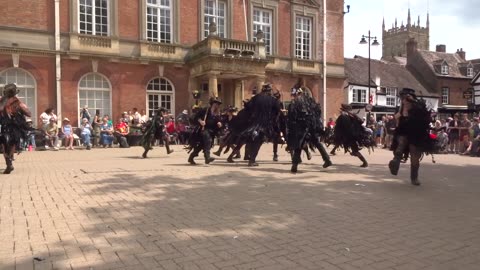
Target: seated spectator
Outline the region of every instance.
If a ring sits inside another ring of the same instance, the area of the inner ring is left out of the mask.
[[[120,118],[118,123],[115,126],[115,128],[114,135],[118,142],[121,148],[128,148],[129,146],[126,137],[129,133],[129,125],[125,122],[123,118]]]
[[[469,155],[471,151],[472,143],[470,139],[469,135],[464,135],[460,143],[460,155]]]
[[[175,122],[173,117],[171,117],[166,124],[166,128],[167,132],[171,135],[174,134],[176,129],[175,128]]]
[[[65,145],[65,149],[68,149],[73,150],[73,140],[74,142],[73,129],[71,125],[70,126],[70,121],[68,118],[64,118],[63,120],[62,131],[63,135],[64,133]]]
[[[81,129],[81,136],[83,143],[86,147],[87,150],[90,150],[92,145],[91,144],[91,135],[92,133],[91,126],[87,118],[83,118],[82,121],[82,123],[80,127]]]
[[[54,151],[60,149],[57,147],[59,138],[58,135],[58,127],[56,123],[56,119],[52,118],[50,118],[49,123],[46,127],[45,131],[46,135],[45,137],[46,141],[45,145],[45,149],[49,149],[49,147],[53,147]]]
[[[27,149],[31,147],[33,149],[37,148],[36,147],[35,136],[35,130],[33,127],[33,122],[30,118],[26,120],[27,125],[29,129],[27,134],[28,140],[26,144]]]
[[[480,123],[479,118],[474,118],[472,125],[473,136],[472,137],[472,143],[471,147],[470,156],[474,157],[475,156],[480,156]]]
[[[104,116],[103,121],[100,127],[101,133],[101,143],[105,149],[106,146],[112,147],[113,142],[114,138],[113,132],[114,132],[112,125],[109,122],[108,118]]]

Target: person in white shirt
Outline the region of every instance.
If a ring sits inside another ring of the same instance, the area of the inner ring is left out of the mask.
[[[47,108],[40,116],[40,121],[42,129],[44,129],[45,130],[50,121],[50,119],[52,116],[53,108]]]

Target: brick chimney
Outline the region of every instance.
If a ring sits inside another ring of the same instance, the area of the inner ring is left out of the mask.
[[[438,44],[440,45],[436,45],[436,52],[441,52],[446,53],[446,45],[442,44]]]
[[[463,48],[457,49],[456,55],[457,54],[462,60],[466,61],[466,52],[462,50],[464,49]]]

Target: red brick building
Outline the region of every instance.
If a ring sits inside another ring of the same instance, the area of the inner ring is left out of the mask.
[[[480,72],[480,66],[475,62],[466,60],[466,53],[461,48],[454,53],[446,53],[446,45],[437,45],[436,51],[418,50],[416,39],[411,39],[407,44],[407,67],[424,86],[428,89],[433,89],[440,97],[438,111],[441,115],[450,116],[456,113],[470,113],[474,112],[473,97],[473,88],[470,83],[476,73]]]
[[[21,89],[19,96],[32,108],[35,123],[42,111],[49,107],[55,108],[59,117],[67,117],[77,123],[80,108],[87,104],[92,114],[97,109],[116,118],[124,111],[136,107],[150,112],[157,107],[166,107],[175,115],[193,105],[192,91],[200,90],[204,102],[212,95],[219,95],[226,105],[240,106],[243,99],[250,97],[254,88],[267,81],[283,93],[284,100],[289,100],[289,89],[300,79],[318,100],[322,103],[323,45],[323,7],[321,1],[315,0],[119,0],[0,0],[3,12],[0,18],[0,86],[14,82]],[[326,8],[327,16],[327,115],[334,115],[343,100],[344,59],[343,54],[343,0],[329,0]]]

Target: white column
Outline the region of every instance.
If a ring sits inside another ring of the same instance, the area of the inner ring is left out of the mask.
[[[323,109],[322,107],[323,115],[323,123],[326,124],[327,122],[327,88],[326,90],[327,84],[327,69],[326,48],[327,44],[326,40],[327,36],[327,19],[326,21],[327,11],[326,0],[323,0]]]
[[[209,76],[209,93],[210,97],[218,97],[218,85],[217,74],[215,73],[210,73]]]
[[[59,124],[61,123],[61,119],[63,119],[62,114],[62,105],[61,82],[61,59],[60,52],[61,48],[60,47],[61,43],[60,36],[60,0],[54,0],[55,4],[55,39],[56,61],[56,107]]]

